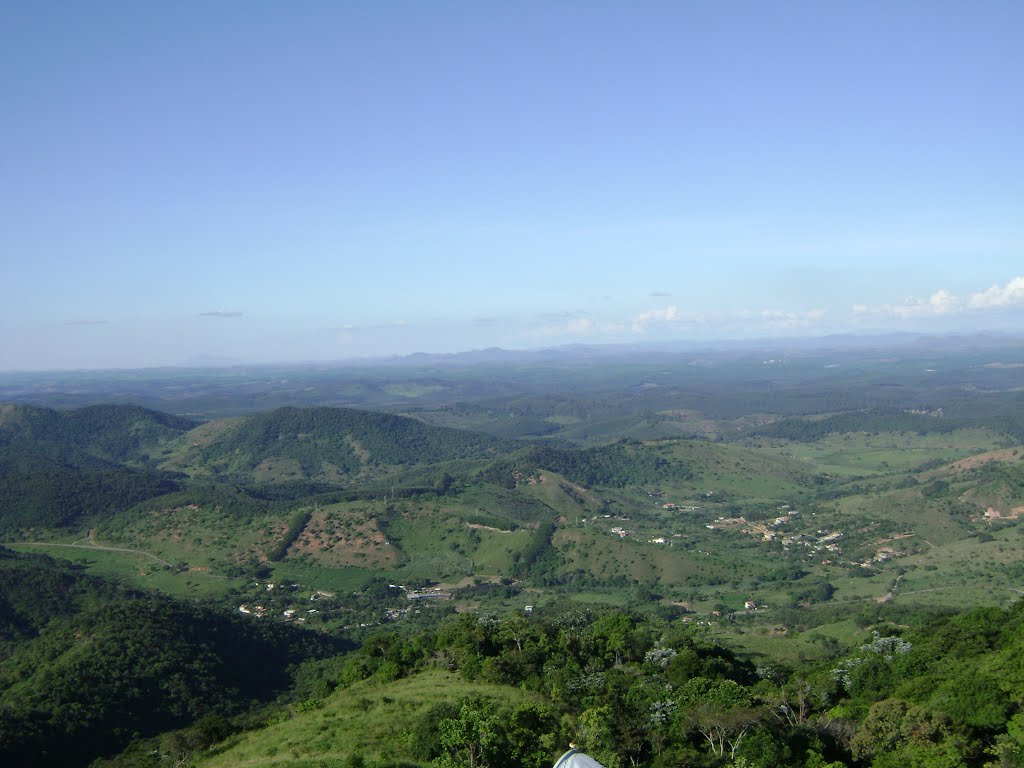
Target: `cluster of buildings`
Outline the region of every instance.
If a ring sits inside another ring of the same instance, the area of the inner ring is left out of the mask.
[[[272,615],[277,615],[278,608],[272,608],[260,603],[242,603],[237,609],[240,614],[252,616],[256,618],[262,618]],[[307,609],[291,608],[285,608],[280,613],[281,619],[286,622],[305,623],[307,616],[314,616],[320,613],[320,609],[312,608]],[[295,583],[287,584],[279,584],[272,582],[256,582],[254,586],[258,589],[271,593],[285,591],[292,591],[298,589],[299,585]],[[315,590],[309,598],[310,602],[334,597],[335,593],[319,590]]]

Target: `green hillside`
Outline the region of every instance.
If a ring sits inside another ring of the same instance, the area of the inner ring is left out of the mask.
[[[83,454],[112,462],[136,464],[148,461],[151,454],[197,425],[196,421],[131,405],[98,405],[63,411],[8,404],[0,405],[0,453],[8,458],[26,451],[37,456],[55,450],[61,455]]]
[[[308,698],[277,712],[271,721],[214,742],[198,740],[178,754],[200,766],[343,766],[367,764],[452,767],[547,768],[571,738],[605,765],[806,767],[893,766],[1018,766],[1024,743],[1020,657],[1024,641],[1024,612],[1019,603],[1009,609],[980,609],[952,616],[891,611],[885,616],[857,615],[858,630],[847,640],[832,639],[827,657],[788,664],[745,661],[692,625],[648,619],[621,611],[553,613],[525,618],[453,616],[431,632],[404,637],[391,633],[375,635],[339,666],[308,667],[315,680]],[[153,766],[169,745],[188,746],[188,730],[174,739],[139,743],[121,759],[104,766]]]
[[[93,406],[72,411],[57,411],[26,406],[4,405],[0,407],[0,531],[11,532],[25,528],[41,528],[76,525],[86,517],[107,515],[149,498],[173,491],[180,487],[176,476],[153,468],[151,457],[196,425],[193,421],[133,406]]]
[[[343,765],[358,757],[366,761],[393,764],[401,758],[406,765],[430,766],[432,757],[430,739],[437,740],[437,727],[442,717],[458,714],[460,707],[468,702],[483,712],[491,710],[499,717],[517,717],[526,726],[535,726],[545,721],[543,698],[509,686],[470,681],[455,673],[439,669],[431,669],[383,686],[378,680],[361,681],[295,712],[291,717],[268,727],[236,737],[196,765],[211,768],[232,768],[236,766],[293,768],[320,764]],[[533,733],[533,750],[547,760],[548,754],[556,748],[551,734]],[[526,721],[526,714],[535,716],[532,721]]]
[[[508,443],[486,435],[427,425],[412,418],[340,408],[282,409],[236,421],[207,442],[192,440],[183,465],[186,470],[211,471],[218,476],[251,483],[313,480],[336,484],[347,484],[380,474],[389,468],[426,464],[436,464],[463,459],[486,459],[509,447]]]
[[[289,664],[340,650],[344,644],[278,624],[254,624],[203,606],[120,588],[42,556],[16,556],[0,549],[0,604],[3,635],[22,639],[5,645],[6,652],[0,663],[0,752],[11,765],[68,766],[87,765],[93,757],[118,751],[139,734],[149,735],[188,724],[204,715],[246,712],[252,700],[267,700],[290,687]]]

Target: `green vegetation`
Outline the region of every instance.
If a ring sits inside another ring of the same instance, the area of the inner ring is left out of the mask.
[[[214,418],[204,423],[135,406],[99,405],[59,411],[28,405],[0,405],[0,531],[11,548],[0,552],[0,759],[15,764],[138,766],[195,765],[546,767],[573,737],[609,766],[1020,766],[1024,695],[1020,675],[1024,494],[1020,345],[976,343],[959,350],[805,350],[782,354],[620,352],[603,365],[570,352],[537,366],[480,365],[295,372],[297,384],[281,390],[269,379],[170,373],[189,384],[189,409]],[[174,400],[175,386],[142,374],[117,386]],[[229,391],[267,409],[245,413]],[[82,393],[108,385],[90,379],[76,382]],[[49,394],[39,400],[66,406],[75,402]],[[385,413],[322,404],[392,408]]]
[[[280,541],[268,554],[268,559],[273,562],[277,562],[283,559],[289,548],[301,534],[309,523],[312,517],[312,511],[304,509],[294,513],[288,523],[288,527]]]
[[[743,661],[695,627],[616,612],[577,611],[525,618],[453,616],[429,634],[406,638],[393,634],[374,635],[333,674],[326,695],[295,707],[290,715],[197,755],[198,766],[346,764],[360,760],[374,763],[449,766],[547,766],[570,737],[606,765],[747,765],[762,766],[873,765],[1012,765],[1023,747],[1019,725],[1024,681],[1017,664],[1024,640],[1024,613],[1019,604],[1010,610],[982,609],[956,616],[899,616],[914,622],[893,635],[887,621],[854,634],[862,639],[847,645],[833,641],[830,656],[811,663],[756,665]]]
[[[208,444],[198,446],[186,469],[196,465],[215,474],[247,481],[318,480],[328,483],[341,483],[366,469],[380,469],[402,465],[431,464],[467,458],[485,458],[503,447],[503,442],[489,436],[427,425],[410,418],[337,408],[281,408],[271,413],[254,416],[240,422]]]
[[[534,474],[542,469],[559,474],[576,483],[592,486],[622,487],[628,485],[656,484],[671,475],[677,478],[685,478],[689,472],[684,466],[671,464],[651,448],[635,442],[625,442],[606,446],[581,450],[556,449],[548,446],[534,446],[488,467],[481,475],[485,480],[509,487],[515,487],[517,476]]]
[[[246,711],[252,700],[266,700],[289,687],[288,664],[340,651],[342,644],[299,632],[281,624],[255,624],[200,606],[122,589],[45,558],[0,551],[0,583],[4,609],[0,635],[8,639],[0,666],[0,687],[5,691],[0,712],[0,752],[10,765],[86,765],[92,757],[121,749],[137,734],[149,735],[185,725],[209,714],[235,714]]]

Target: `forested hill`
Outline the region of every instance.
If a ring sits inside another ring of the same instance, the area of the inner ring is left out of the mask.
[[[481,479],[507,487],[514,487],[516,475],[530,475],[540,469],[560,474],[572,481],[587,486],[601,485],[620,488],[627,485],[656,484],[670,473],[678,479],[689,478],[690,470],[678,462],[669,462],[654,449],[636,441],[622,441],[609,445],[585,449],[568,449],[542,445],[532,445],[494,462],[481,472]]]
[[[26,406],[4,405],[0,407],[0,529],[73,524],[87,515],[102,515],[180,488],[175,477],[152,467],[153,457],[197,424],[191,420],[134,406],[122,405],[93,406],[72,411],[57,411]]]
[[[81,463],[83,455],[117,463],[139,463],[149,459],[151,453],[196,426],[197,422],[181,417],[130,405],[99,405],[66,411],[8,404],[0,405],[0,456],[7,458],[16,452],[60,458],[63,463]]]
[[[292,685],[289,667],[303,660],[336,654],[348,647],[345,642],[277,623],[256,623],[200,605],[133,591],[84,574],[73,566],[36,555],[16,555],[0,547],[0,637],[9,639],[0,646],[0,756],[6,765],[85,766],[96,756],[113,754],[134,738],[186,725],[203,716],[246,712],[255,701],[267,701]]]
[[[514,443],[484,434],[428,425],[408,417],[349,409],[324,407],[305,409],[288,407],[245,419],[226,429],[188,460],[212,468],[222,475],[246,478],[254,471],[267,470],[269,462],[277,462],[286,472],[312,479],[351,479],[365,469],[437,463],[465,459],[487,459],[512,448]]]
[[[466,459],[485,462],[515,447],[514,443],[483,434],[427,425],[412,418],[347,409],[325,408],[298,409],[290,407],[236,421],[217,422],[201,425],[191,420],[130,405],[101,405],[66,411],[7,404],[0,406],[0,530],[13,531],[35,527],[76,526],[86,519],[99,518],[153,498],[189,488],[197,479],[208,484],[211,479],[247,486],[315,481],[323,487],[348,487],[396,470]]]
[[[9,657],[16,649],[18,642],[36,637],[48,623],[57,618],[72,616],[86,605],[95,604],[114,599],[126,592],[117,584],[85,574],[83,567],[57,563],[48,557],[20,554],[0,546],[0,661]]]

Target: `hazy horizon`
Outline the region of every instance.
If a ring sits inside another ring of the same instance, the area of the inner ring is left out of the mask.
[[[702,340],[671,339],[665,340],[638,340],[623,342],[595,342],[572,341],[554,345],[516,348],[495,346],[470,348],[445,352],[424,351],[332,358],[317,358],[282,360],[264,359],[236,359],[201,356],[161,365],[64,368],[0,368],[0,376],[80,374],[156,371],[164,370],[272,368],[277,369],[316,367],[341,369],[393,365],[415,365],[425,359],[432,365],[488,358],[526,358],[585,352],[598,354],[600,359],[613,358],[617,355],[649,351],[653,353],[786,353],[875,349],[879,351],[891,351],[914,344],[948,341],[988,340],[1000,344],[1017,341],[1024,343],[1024,331],[982,331],[935,333],[905,331],[887,331],[806,335],[743,337]]]
[[[1024,105],[1015,95],[1024,81],[1024,5],[1011,1],[829,4],[793,1],[776,3],[429,4],[271,3],[12,3],[0,8],[0,78],[6,115],[0,123],[0,268],[0,371],[136,369],[211,360],[280,364],[486,349],[539,349],[574,343],[704,342],[836,334],[1016,332],[1024,323]]]

